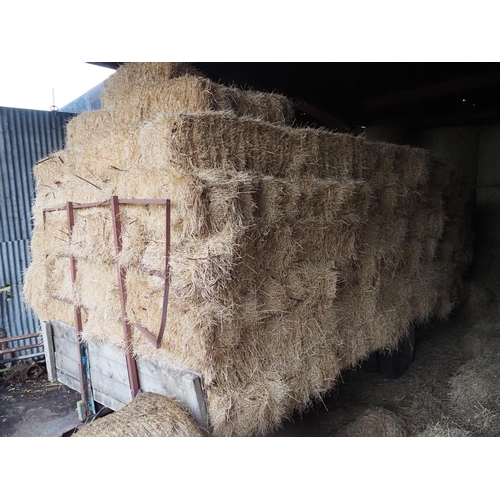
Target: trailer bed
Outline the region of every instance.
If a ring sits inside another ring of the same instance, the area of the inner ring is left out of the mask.
[[[205,433],[209,426],[206,404],[203,389],[202,375],[196,372],[177,367],[156,359],[137,357],[137,368],[141,392],[150,392],[171,397],[175,399],[190,411],[195,421]],[[132,400],[124,351],[109,342],[88,341],[88,362],[90,366],[90,381],[94,400],[99,403],[115,411],[120,410]],[[51,321],[42,323],[42,329],[45,348],[48,377],[50,381],[57,381],[81,393],[79,374],[79,362],[80,350],[78,345],[76,329],[72,326],[59,321]]]

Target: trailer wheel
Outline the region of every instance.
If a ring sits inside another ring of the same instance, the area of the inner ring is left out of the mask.
[[[364,370],[381,374],[384,380],[390,380],[399,378],[407,372],[413,360],[415,347],[415,328],[412,326],[408,334],[400,342],[397,348],[391,351],[381,350],[374,352],[368,359],[363,362],[362,367]]]

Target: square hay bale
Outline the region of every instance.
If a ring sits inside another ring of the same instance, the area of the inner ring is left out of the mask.
[[[38,318],[42,321],[58,320],[70,324],[74,324],[75,318],[73,305],[67,303],[57,299],[56,297],[72,301],[73,295],[69,272],[69,259],[49,258],[34,260],[27,270],[24,279],[23,290],[23,294],[26,305],[36,311]],[[82,308],[82,320],[85,324],[87,320],[87,311]]]
[[[103,264],[97,264],[91,261],[84,259],[79,259],[77,265],[77,282],[76,282],[78,302],[86,309],[93,312],[101,318],[103,324],[114,321],[119,321],[122,315],[121,311],[118,280],[116,266]]]
[[[168,168],[172,166],[182,171],[191,172],[216,168],[230,171],[257,172],[282,178],[312,177],[346,179],[354,178],[361,179],[364,163],[363,149],[377,148],[361,138],[342,134],[334,134],[314,129],[296,129],[274,125],[254,119],[240,118],[226,112],[199,112],[174,115],[161,115],[141,126],[142,157],[151,159],[150,168]],[[358,162],[353,161],[353,150],[360,150]]]
[[[47,281],[46,256],[37,256],[36,258],[32,258],[32,262],[24,274],[23,289],[23,296],[26,306],[36,311],[40,319],[43,321],[42,316],[44,313],[47,303],[48,298],[47,291]]]
[[[65,211],[47,213],[45,225],[42,220],[34,226],[31,243],[31,250],[32,260],[43,259],[47,256],[55,256],[68,253],[70,248],[68,226]]]
[[[174,115],[183,112],[223,111],[239,116],[252,118],[283,125],[291,123],[294,117],[294,112],[291,102],[282,95],[242,90],[217,84],[207,79],[191,75],[185,75],[169,80],[165,79],[156,81],[144,86],[137,86],[128,90],[127,98],[113,103],[112,107],[105,108],[113,115],[114,120],[127,123],[135,123],[150,119],[162,113]]]
[[[140,146],[138,142],[138,127],[116,120],[110,112],[103,110],[95,110],[82,113],[70,120],[67,126],[67,150],[74,153],[74,159],[72,163],[80,175],[85,174],[91,181],[101,183],[106,182],[108,176],[117,171],[127,171],[140,160]],[[114,147],[110,148],[111,143]]]
[[[116,103],[128,99],[129,92],[138,87],[146,87],[158,81],[169,80],[186,75],[195,75],[200,76],[200,72],[191,65],[186,63],[156,62],[136,62],[134,63],[127,63],[123,65],[105,81],[101,99],[103,109],[112,109]]]
[[[267,93],[249,90],[243,90],[233,87],[228,87],[216,84],[212,84],[211,92],[214,96],[216,105],[214,110],[232,110],[237,116],[242,117],[254,118],[278,125],[289,125],[293,122],[295,115],[292,103],[289,99],[282,95],[274,93]]]
[[[74,307],[71,305],[49,297],[43,307],[43,315],[38,317],[42,321],[46,321],[57,320],[72,325],[75,323],[75,318]],[[81,313],[82,323],[84,328],[88,321],[88,311],[81,309]]]

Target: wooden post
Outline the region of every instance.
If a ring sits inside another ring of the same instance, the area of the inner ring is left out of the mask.
[[[57,380],[55,356],[53,339],[52,328],[50,322],[41,322],[41,328],[43,340],[46,366],[48,378],[50,382],[54,382]]]

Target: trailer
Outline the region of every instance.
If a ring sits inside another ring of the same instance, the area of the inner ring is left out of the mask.
[[[130,383],[125,352],[109,342],[79,341],[75,327],[59,321],[42,322],[42,329],[48,378],[52,382],[59,382],[82,394],[82,399],[79,403],[79,413],[82,420],[96,413],[96,403],[118,412],[134,399]],[[140,392],[150,392],[170,397],[176,400],[191,413],[192,417],[205,435],[209,434],[209,425],[206,401],[203,389],[203,378],[201,374],[154,359],[136,357],[136,363]],[[86,348],[82,357],[82,344]]]

